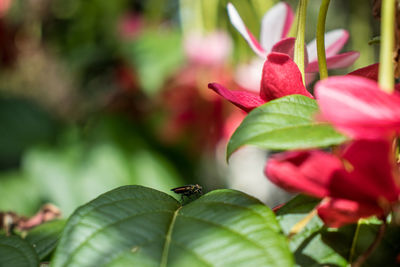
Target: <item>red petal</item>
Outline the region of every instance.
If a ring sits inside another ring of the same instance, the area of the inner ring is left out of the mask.
[[[272,48],[271,52],[287,54],[293,61],[294,55],[294,49],[295,41],[296,39],[292,37],[288,37],[288,38],[283,39],[276,43],[275,44]],[[305,46],[304,55],[304,61],[305,66],[308,66],[308,53],[306,48]]]
[[[369,217],[373,215],[381,215],[384,211],[377,206],[359,203],[354,201],[339,199],[334,199],[330,200],[324,201],[318,207],[318,214],[327,226],[337,228],[347,224],[356,223],[360,218],[364,218]]]
[[[280,53],[270,53],[267,60],[264,65],[263,70],[261,85],[260,95],[262,99],[268,101],[288,95],[299,94],[307,96],[313,98],[311,94],[307,91],[303,84],[301,74],[296,64],[292,61],[288,55]]]
[[[329,186],[330,196],[352,200],[364,203],[377,205],[377,203],[383,204],[397,201],[400,191],[394,177],[395,169],[394,165],[396,160],[393,157],[392,145],[390,141],[386,140],[356,140],[346,147],[343,152],[342,156],[348,167],[348,170],[344,170],[337,172],[333,175]]]
[[[339,76],[326,79],[317,83],[315,87],[315,91],[323,118],[333,124],[339,130],[354,138],[380,138],[389,136],[395,131],[400,131],[400,95],[397,93],[389,94],[382,91],[375,82],[365,78],[350,75],[348,76]]]
[[[215,83],[209,83],[208,87],[229,101],[243,110],[247,112],[249,112],[253,109],[265,103],[265,101],[261,99],[258,95],[247,91],[236,91],[230,90],[219,84]]]
[[[293,152],[289,152],[278,154],[270,158],[266,165],[264,172],[269,180],[288,191],[297,192],[303,192],[312,196],[320,197],[324,197],[328,195],[328,187],[330,178],[334,172],[342,168],[342,164],[340,160],[334,156],[324,152],[313,150],[315,151]]]
[[[271,52],[281,53],[289,55],[291,59],[292,58],[293,60],[294,50],[295,40],[297,40],[293,37],[289,37],[284,39],[283,39],[274,44],[274,45],[271,50]]]
[[[356,70],[352,72],[348,73],[348,75],[352,75],[359,76],[370,79],[376,81],[378,80],[379,67],[379,63],[375,63],[375,64],[370,65]]]

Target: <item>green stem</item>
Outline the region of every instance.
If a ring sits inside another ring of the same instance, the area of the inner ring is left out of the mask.
[[[394,90],[394,72],[393,63],[394,37],[395,11],[395,0],[382,0],[381,15],[382,20],[381,25],[381,42],[380,55],[379,78],[379,84],[382,90],[383,90],[391,94]]]
[[[202,1],[198,0],[197,1],[189,0],[180,0],[179,3],[180,20],[181,20],[180,24],[182,28],[183,35],[187,34],[193,31],[198,31],[202,32],[204,29],[202,10]]]
[[[290,29],[287,37],[296,37],[296,34],[298,26],[299,11],[300,5],[300,1],[297,5],[295,14],[295,18]]]
[[[306,17],[308,0],[300,0],[299,5],[298,25],[295,46],[294,57],[294,61],[297,65],[302,75],[303,83],[304,85],[305,83],[305,75],[304,70],[305,66],[304,61],[305,53],[304,55],[305,41],[305,33]]]
[[[364,252],[358,257],[356,261],[352,262],[351,267],[361,267],[363,264],[368,258],[375,250],[378,246],[382,240],[384,236],[387,225],[386,220],[386,218],[381,225],[376,236],[374,240],[365,252]]]
[[[211,32],[215,30],[216,30],[217,26],[218,16],[218,12],[219,0],[205,0],[207,1],[202,1],[202,10],[201,8],[202,14],[204,27],[207,31]]]
[[[360,230],[361,224],[362,224],[362,220],[358,220],[355,232],[353,238],[352,244],[350,250],[349,261],[348,261],[349,263],[353,262],[353,261],[355,254],[356,245],[357,243]]]
[[[325,33],[325,23],[328,9],[330,2],[330,0],[322,0],[321,6],[319,12],[317,26],[316,38],[317,48],[318,61],[320,77],[321,80],[326,78],[328,77],[327,62],[326,63],[325,45],[324,39]]]

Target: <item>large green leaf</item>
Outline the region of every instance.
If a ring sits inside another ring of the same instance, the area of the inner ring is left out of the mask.
[[[167,194],[149,188],[138,186],[124,186],[106,193],[78,209],[68,221],[51,266],[177,266],[277,266],[292,266],[293,262],[286,239],[280,232],[279,225],[270,209],[257,200],[241,192],[230,190],[219,190],[211,192],[184,206]]]
[[[359,227],[358,233],[356,236],[356,225],[349,225],[336,229],[324,227],[323,223],[316,215],[305,227],[302,231],[290,239],[290,247],[295,256],[295,259],[298,266],[310,267],[325,266],[341,266],[345,267],[356,260],[358,256],[365,252],[377,235],[381,223],[374,218],[361,221]],[[392,225],[387,229],[382,241],[376,250],[368,257],[366,262],[361,266],[398,266],[397,259],[398,252],[400,248],[400,228]],[[287,234],[294,225],[303,218],[318,204],[318,200],[303,195],[299,195],[289,202],[277,212],[277,218],[284,232]]]
[[[65,220],[55,220],[43,224],[36,227],[30,231],[26,237],[26,239],[34,248],[40,260],[45,259],[55,248],[60,237],[65,224]]]
[[[315,122],[314,117],[318,110],[318,106],[315,100],[309,98],[301,95],[290,95],[267,103],[253,110],[244,120],[232,136],[228,144],[227,153],[228,157],[239,148],[244,145],[253,145],[261,148],[277,150],[303,149],[328,146],[343,143],[346,139],[344,136],[338,133],[328,124]]]
[[[35,251],[31,245],[27,242],[19,237],[15,236],[6,237],[0,235],[0,267],[37,267],[39,264],[38,258]]]

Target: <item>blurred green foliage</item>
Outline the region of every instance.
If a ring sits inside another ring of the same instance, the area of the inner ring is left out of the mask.
[[[184,63],[184,57],[182,49],[182,42],[180,33],[175,30],[166,28],[162,29],[150,30],[143,33],[136,40],[124,43],[124,53],[129,63],[136,68],[139,78],[140,85],[143,91],[150,96],[154,96],[159,93],[168,77],[170,77],[181,68]]]
[[[169,189],[181,185],[183,182],[178,173],[165,157],[148,147],[144,141],[135,132],[134,128],[121,118],[101,118],[86,129],[83,133],[77,129],[66,129],[65,136],[56,146],[42,146],[31,148],[24,154],[20,171],[3,174],[0,178],[0,210],[12,210],[24,214],[33,214],[40,205],[47,202],[51,202],[60,207],[64,215],[68,215],[79,206],[106,191],[122,185],[133,184],[145,185],[172,194]]]
[[[0,121],[1,125],[0,130],[0,169],[8,168],[17,165],[25,149],[41,143],[51,143],[54,139],[57,132],[57,123],[52,116],[37,105],[29,101],[20,99],[10,98],[2,97],[4,98],[0,98]]]

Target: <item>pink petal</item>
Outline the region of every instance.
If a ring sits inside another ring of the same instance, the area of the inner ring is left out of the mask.
[[[375,64],[370,65],[356,70],[352,72],[348,73],[348,75],[352,75],[359,76],[370,79],[376,81],[378,81],[379,65],[379,63],[375,63]]]
[[[336,69],[348,67],[354,63],[358,58],[359,56],[359,52],[352,51],[344,53],[328,57],[326,58],[328,70],[329,69]],[[316,72],[319,70],[318,61],[312,61],[314,62],[310,62],[306,69],[306,72]]]
[[[184,43],[184,48],[185,54],[190,61],[195,64],[213,66],[222,65],[230,55],[232,48],[232,41],[229,36],[224,32],[220,31],[216,31],[206,34],[208,35],[201,34],[197,32],[192,32],[185,36]]]
[[[334,172],[342,168],[342,163],[337,157],[321,151],[315,150],[299,152],[289,152],[277,154],[271,157],[267,163],[264,172],[269,180],[288,191],[295,192],[303,192],[309,195],[322,198],[328,195],[328,187],[330,178]]]
[[[299,94],[307,96],[313,98],[311,94],[307,91],[303,84],[301,74],[296,64],[292,61],[288,55],[280,53],[270,53],[267,60],[264,65],[263,70],[260,93],[260,97],[266,101],[268,101],[288,95]]]
[[[260,39],[261,44],[265,51],[270,52],[274,44],[276,43],[287,35],[293,22],[294,14],[291,8],[288,4],[283,2],[279,2],[270,9],[268,11],[264,16],[262,20],[261,28]]]
[[[370,205],[349,200],[339,199],[334,199],[330,200],[327,200],[320,204],[317,209],[319,217],[322,219],[327,226],[337,228],[347,224],[355,223],[361,218],[365,218],[369,217],[373,215],[379,215],[383,214],[383,210],[378,206],[374,205]]]
[[[208,87],[229,101],[243,110],[247,112],[249,112],[253,109],[265,103],[265,101],[261,99],[258,95],[247,91],[236,91],[230,90],[217,83],[211,83],[207,85],[209,86]]]
[[[349,37],[349,35],[347,31],[342,29],[338,29],[329,32],[325,34],[325,45],[326,57],[329,57],[335,55],[342,49],[344,45],[347,41]],[[307,48],[309,56],[309,61],[312,62],[317,60],[317,54],[316,39],[313,39],[307,46]]]
[[[386,137],[394,132],[400,131],[400,96],[398,93],[388,94],[381,90],[375,82],[366,78],[349,75],[350,76],[343,76],[331,77],[318,82],[315,87],[315,91],[322,116],[326,120],[330,122],[339,130],[354,138],[379,138]]]
[[[266,52],[257,41],[251,33],[246,27],[243,21],[234,6],[230,3],[228,3],[227,6],[228,15],[230,19],[231,23],[238,31],[250,46],[255,53],[259,56],[263,58],[265,58],[267,53]]]

